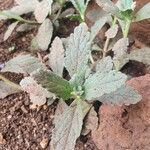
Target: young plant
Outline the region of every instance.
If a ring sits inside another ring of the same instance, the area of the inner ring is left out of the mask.
[[[36,59],[29,55],[18,56],[17,58],[10,60],[2,70],[2,72],[8,71],[10,72],[14,72],[13,67],[18,68],[14,71],[17,73],[23,73],[30,74],[30,76],[25,78],[20,82],[21,88],[30,94],[30,99],[37,105],[41,105],[46,102],[46,98],[49,98],[52,103],[54,95],[60,99],[56,112],[54,122],[55,127],[53,131],[51,141],[51,145],[50,149],[60,150],[61,149],[65,150],[69,149],[74,150],[77,138],[80,136],[82,129],[84,119],[88,112],[92,110],[92,105],[95,101],[99,101],[106,104],[121,105],[126,104],[124,105],[135,104],[141,100],[141,96],[133,88],[126,85],[127,76],[119,71],[113,70],[113,61],[110,56],[106,57],[95,63],[91,65],[90,61],[91,53],[91,39],[93,39],[93,35],[92,31],[90,32],[86,24],[82,22],[79,26],[74,29],[74,33],[71,34],[67,41],[63,44],[60,38],[56,37],[52,44],[50,51],[49,58],[49,64],[52,70],[53,71],[48,70],[43,64]],[[70,77],[69,81],[62,78],[64,67],[66,68],[68,72]],[[91,66],[95,66],[94,68]]]

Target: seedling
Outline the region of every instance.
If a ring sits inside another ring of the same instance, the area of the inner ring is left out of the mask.
[[[128,105],[130,104],[134,104],[141,100],[141,96],[132,88],[126,85],[127,76],[119,71],[113,70],[113,61],[110,56],[106,57],[99,61],[95,62],[94,66],[96,66],[95,71],[90,62],[91,52],[91,31],[90,33],[87,26],[85,23],[81,23],[78,27],[75,28],[74,33],[70,35],[69,39],[65,43],[65,49],[60,38],[56,37],[53,43],[48,56],[50,58],[49,65],[53,71],[47,70],[45,66],[35,58],[29,55],[22,55],[10,60],[2,70],[2,72],[8,71],[10,72],[14,72],[14,66],[16,73],[23,73],[30,74],[30,76],[25,78],[20,82],[21,88],[30,94],[30,100],[37,105],[42,105],[46,102],[46,98],[49,98],[53,103],[53,98],[57,97],[61,100],[54,120],[55,128],[52,135],[51,148],[56,150],[63,149],[74,149],[76,140],[81,134],[83,124],[83,120],[86,115],[92,107],[93,102],[98,101],[107,104],[120,105],[124,104]],[[69,73],[70,79],[69,81],[62,78],[64,66]],[[62,102],[63,99],[66,103]]]

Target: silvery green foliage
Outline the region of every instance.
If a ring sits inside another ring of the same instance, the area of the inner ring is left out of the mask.
[[[7,16],[9,15],[4,15],[0,13],[0,20],[3,19],[10,19],[15,17],[18,16],[29,13],[29,12],[33,12],[37,6],[39,2],[38,0],[28,0],[30,1],[26,0],[21,0],[19,1],[20,0],[16,1],[18,5],[16,6],[15,6],[9,10],[6,10],[2,11],[2,13],[7,14],[13,14],[10,16],[11,15]]]
[[[53,0],[42,0],[37,6],[35,9],[34,14],[36,19],[38,23],[42,23],[46,18],[48,14],[51,14],[51,6],[53,2]]]
[[[16,28],[17,33],[18,32],[22,32],[29,31],[36,27],[36,26],[29,24],[25,23],[20,25]]]
[[[86,24],[85,23],[81,23],[78,27],[75,28],[74,33],[70,35],[66,49],[65,66],[66,68],[69,72],[70,76],[72,76],[77,73],[80,73],[83,69],[84,71],[88,63],[88,61],[90,54],[90,33]]]
[[[141,62],[147,65],[150,65],[150,48],[148,47],[142,47],[144,48],[132,50],[129,55],[128,53],[127,55],[127,53],[121,56],[116,59],[114,59],[114,62],[117,67],[118,65],[118,70],[120,70],[125,64],[129,62],[129,60],[133,60],[136,61]]]
[[[134,10],[136,5],[136,2],[133,2],[133,0],[118,0],[116,4],[116,5],[119,9],[121,11]]]
[[[73,90],[73,88],[68,81],[57,75],[52,72],[45,70],[39,70],[33,73],[32,74],[33,79],[39,84],[41,84],[43,88],[46,88],[49,92],[53,93],[58,97],[63,99],[64,100],[68,100],[71,96],[71,94]]]
[[[0,99],[2,99],[9,95],[20,92],[20,90],[11,86],[3,81],[0,81]]]
[[[38,30],[38,32],[35,38],[37,42],[38,46],[38,48],[44,51],[47,50],[51,40],[53,32],[53,27],[52,22],[48,19],[46,19],[41,25]]]
[[[84,20],[85,14],[86,9],[90,0],[70,0],[76,9],[79,13],[81,17],[82,20]]]
[[[98,99],[100,97],[105,94],[108,94],[115,91],[119,88],[124,84],[125,84],[125,82],[127,78],[128,77],[124,74],[120,72],[114,71],[116,70],[111,70],[110,72],[106,73],[100,73],[96,72],[96,73],[90,76],[87,79],[84,84],[85,99],[89,101],[93,101]]]
[[[63,44],[60,38],[58,37],[57,36],[54,40],[50,49],[50,54],[48,55],[49,61],[48,60],[49,65],[53,71],[55,73],[59,75],[60,76],[64,75],[63,74],[64,64],[64,51]]]
[[[139,96],[139,93],[131,87],[127,85],[124,85],[122,86],[117,90],[114,92],[109,93],[111,94],[105,94],[98,99],[96,99],[105,104],[120,105],[120,106],[125,105],[135,104],[141,100],[142,98],[140,94]]]
[[[38,69],[45,69],[45,65],[41,63],[39,59],[30,55],[31,54],[26,54],[28,55],[18,55],[18,56],[13,58],[6,63],[4,68],[0,71],[5,72],[9,72],[22,73],[29,74],[34,71]]]
[[[96,0],[96,3],[101,7],[107,12],[112,14],[113,15],[114,15],[120,18],[119,8],[110,0]]]
[[[65,110],[61,113],[62,114],[58,113],[54,120],[55,127],[52,134],[51,143],[50,149],[59,150],[63,149],[64,150],[74,150],[76,142],[76,140],[80,135],[81,130],[82,128],[83,120],[88,111],[90,107],[89,106],[86,102],[83,101],[78,103],[77,104],[73,102],[70,106],[65,106]],[[57,109],[56,112],[58,112]],[[67,110],[66,108],[67,107]]]
[[[150,2],[148,3],[141,8],[135,15],[135,21],[134,19],[135,22],[140,21],[145,19],[149,19],[150,17]]]
[[[114,57],[117,58],[121,57],[122,55],[126,54],[129,44],[129,39],[127,38],[122,38],[117,41],[112,49],[112,50],[114,53]]]
[[[7,30],[4,35],[4,41],[6,41],[10,36],[16,27],[18,23],[18,21],[15,22],[10,25],[9,26]]]
[[[35,80],[31,77],[25,77],[25,78],[21,80],[20,84],[23,90],[27,92],[29,94],[30,98],[31,101],[34,106],[41,106],[45,104],[47,99],[47,98],[51,99],[52,102],[54,102],[54,99],[53,98],[55,97],[54,94],[53,94],[49,92],[44,88],[40,85],[37,84]]]
[[[90,38],[91,44],[92,42],[95,38],[96,36],[105,24],[107,21],[107,16],[105,17],[103,17],[97,20],[93,26],[91,28],[91,33]]]

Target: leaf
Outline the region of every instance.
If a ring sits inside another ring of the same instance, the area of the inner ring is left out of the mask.
[[[85,0],[87,1],[83,0],[70,0],[76,9],[80,14],[81,17],[84,21],[84,17],[86,9],[90,0]]]
[[[150,2],[148,3],[141,8],[135,15],[135,20],[133,21],[137,22],[145,19],[149,19],[150,17]]]
[[[55,127],[52,133],[51,144],[50,149],[55,150],[62,150],[60,149],[67,150],[74,150],[77,138],[79,137],[81,132],[83,121],[84,118],[89,109],[89,105],[83,101],[82,102],[78,102],[77,104],[72,103],[70,107],[69,105],[68,108],[64,110],[65,111],[61,114],[57,116],[55,116],[55,121],[54,119],[55,125]]]
[[[117,16],[119,19],[121,17],[119,11],[118,7],[110,0],[96,0],[96,3],[101,7],[107,12],[112,14],[113,15]]]
[[[132,60],[141,62],[145,64],[150,65],[150,48],[149,47],[145,47],[141,49],[136,49],[130,52],[132,53],[128,54],[129,59]]]
[[[70,76],[72,76],[77,73],[79,73],[87,67],[85,66],[87,66],[90,53],[90,41],[89,43],[90,37],[90,33],[88,32],[88,28],[86,24],[85,23],[81,23],[78,27],[75,28],[74,33],[70,35],[66,49],[65,66],[66,68],[69,72]]]
[[[56,37],[53,42],[52,45],[52,47],[50,49],[50,54],[48,55],[49,61],[49,65],[53,71],[55,73],[60,76],[62,76],[64,67],[64,51],[63,44],[60,38],[58,37]]]
[[[43,51],[47,50],[51,40],[53,32],[53,26],[50,20],[48,19],[46,19],[42,24],[39,29],[37,34],[36,37],[38,44],[39,48],[43,50]]]
[[[38,69],[45,69],[44,63],[43,65],[37,58],[32,56],[29,54],[25,55],[19,55],[16,57],[15,57],[7,62],[5,65],[5,67],[0,71],[5,72],[10,72],[30,74],[32,72]]]
[[[9,26],[7,30],[4,35],[4,41],[6,41],[10,36],[19,22],[17,22],[19,21],[15,22],[10,25]]]
[[[35,80],[37,83],[43,85],[41,86],[45,88],[50,92],[56,94],[56,96],[57,96],[65,100],[69,99],[71,96],[71,92],[73,91],[72,87],[68,81],[53,73],[48,71],[38,70],[40,71],[36,72],[32,75]]]
[[[119,89],[114,92],[108,94],[104,94],[103,96],[98,99],[101,102],[105,104],[110,104],[122,106],[124,104],[126,105],[135,104],[141,100],[142,99],[141,95],[137,94],[139,93],[131,87],[126,85],[123,85],[123,86],[119,88]]]
[[[117,58],[120,57],[125,54],[126,54],[129,44],[129,39],[127,38],[122,38],[117,41],[112,49],[113,52],[114,50],[114,54],[115,56],[113,57]]]
[[[119,9],[119,10],[124,12],[125,11],[130,10],[134,10],[136,5],[136,2],[133,2],[133,0],[118,0],[116,4],[116,5]]]
[[[34,12],[35,17],[38,23],[40,23],[44,22],[44,21],[49,13],[51,14],[51,6],[53,2],[53,0],[42,0],[37,6]]]
[[[85,82],[84,86],[85,92],[85,99],[89,101],[98,100],[96,99],[102,96],[102,95],[110,93],[115,91],[119,88],[124,84],[125,84],[125,82],[127,78],[128,77],[124,74],[120,72],[118,72],[114,70],[107,73],[98,73],[98,72],[91,76],[89,76],[89,77]]]
[[[118,32],[118,28],[119,28],[117,24],[115,25],[110,28],[105,32],[105,36],[110,39],[115,37],[116,36]]]
[[[95,23],[91,28],[91,32],[90,41],[93,42],[93,40],[94,40],[96,36],[105,24],[107,20],[107,17],[103,17],[99,19],[95,22]]]
[[[3,81],[0,80],[0,99],[6,98],[5,97],[10,95],[16,93],[20,92],[20,90],[13,87]]]
[[[113,66],[113,61],[110,56],[108,56],[104,58],[99,61],[96,66],[96,71],[99,73],[107,73],[112,70]]]
[[[18,0],[17,2],[19,5],[13,7],[9,10],[5,10],[1,12],[0,13],[0,19],[15,19],[17,20],[24,19],[20,17],[21,15],[29,13],[35,10],[36,7],[39,2],[37,1],[39,0],[28,0],[30,1],[24,0],[20,0],[20,1]]]
[[[22,24],[17,28],[16,29],[17,32],[23,32],[33,30],[31,29],[35,28],[35,26],[30,24],[25,23],[23,24]]]
[[[99,120],[97,114],[97,113],[94,109],[94,107],[92,107],[88,113],[86,118],[85,119],[84,127],[82,131],[82,135],[84,136],[88,134],[89,134],[90,131],[92,131],[92,132],[97,130],[98,126],[98,122]]]
[[[20,84],[24,91],[25,91],[30,95],[30,99],[34,106],[41,106],[45,104],[47,99],[47,98],[51,98],[52,102],[53,101],[55,100],[53,98],[55,97],[54,94],[53,94],[49,92],[40,85],[37,84],[32,77],[26,77],[22,80],[21,80]]]

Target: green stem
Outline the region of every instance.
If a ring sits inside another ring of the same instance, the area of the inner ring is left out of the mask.
[[[128,37],[128,35],[131,23],[131,20],[127,20],[126,23],[125,28],[123,32],[123,37],[126,38]]]
[[[22,90],[21,86],[11,81],[4,77],[5,76],[0,75],[0,80],[2,80],[7,84],[16,89],[21,90]]]

